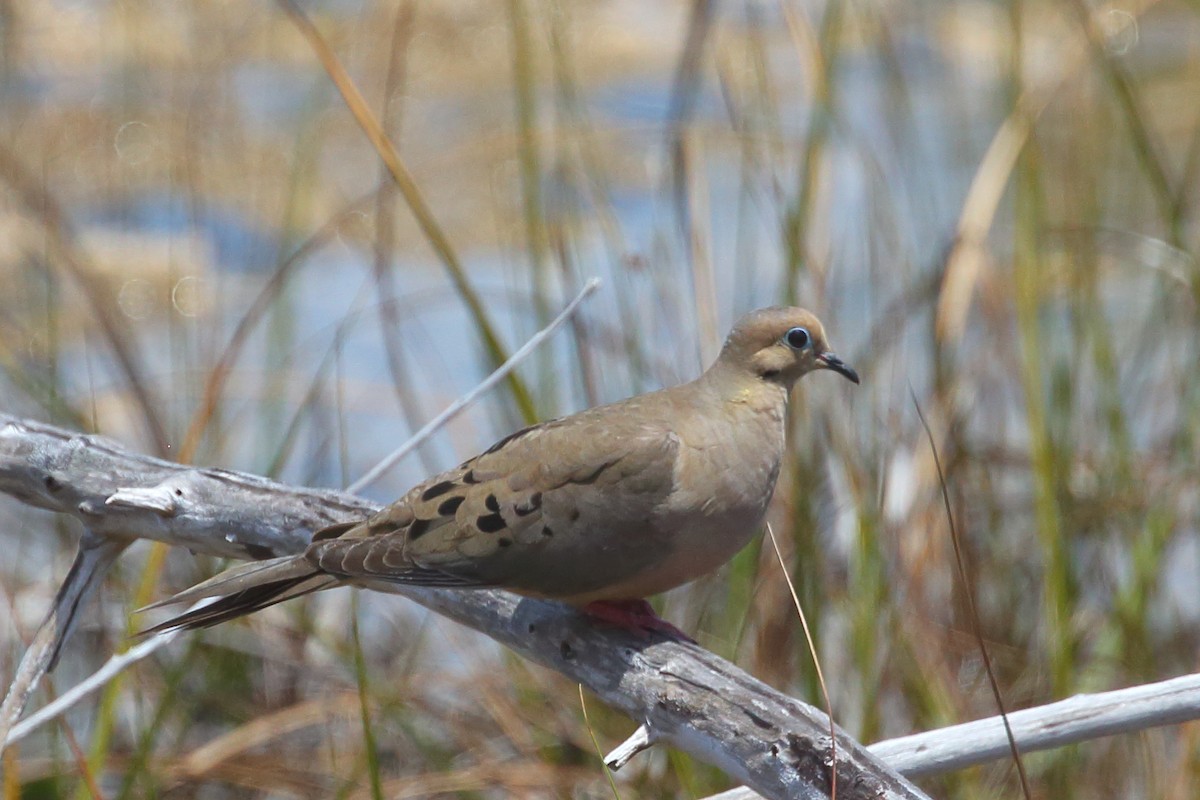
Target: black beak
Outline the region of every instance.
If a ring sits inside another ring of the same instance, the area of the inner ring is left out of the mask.
[[[837,372],[857,385],[861,382],[856,371],[833,353],[829,352],[825,352],[817,356],[816,359],[822,367]]]

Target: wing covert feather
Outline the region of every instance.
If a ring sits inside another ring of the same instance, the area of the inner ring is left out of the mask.
[[[672,490],[679,441],[668,425],[651,417],[605,414],[606,406],[582,414],[521,429],[472,459],[413,488],[404,497],[357,526],[326,539],[316,535],[306,557],[320,569],[346,578],[365,577],[412,584],[470,587],[522,583],[521,575],[562,552],[587,554],[587,536],[623,528],[643,529]],[[539,581],[535,575],[524,583]]]

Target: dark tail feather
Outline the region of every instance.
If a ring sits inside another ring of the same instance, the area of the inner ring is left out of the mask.
[[[295,578],[259,585],[224,596],[206,605],[191,610],[139,632],[139,636],[178,629],[186,630],[210,627],[234,618],[249,614],[283,601],[329,587],[337,582],[335,578],[322,574]]]
[[[147,608],[169,604],[217,598],[140,632],[140,636],[177,629],[191,629],[207,627],[250,613],[291,598],[329,587],[337,583],[337,578],[319,572],[300,556],[282,558],[242,565],[222,573],[198,585]]]

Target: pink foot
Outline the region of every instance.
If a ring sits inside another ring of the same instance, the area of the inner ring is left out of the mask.
[[[608,600],[591,602],[582,608],[582,612],[595,620],[633,633],[644,639],[650,631],[660,632],[672,638],[695,644],[694,640],[680,629],[658,616],[648,602],[643,599],[630,599],[628,600]]]

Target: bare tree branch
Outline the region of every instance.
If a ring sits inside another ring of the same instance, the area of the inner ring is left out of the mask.
[[[79,609],[91,595],[107,570],[128,544],[128,540],[104,539],[93,535],[90,530],[85,530],[72,566],[60,589],[50,610],[29,644],[0,707],[0,743],[6,743],[10,732],[44,674],[54,667],[63,645],[77,621]]]
[[[14,744],[30,734],[42,725],[61,716],[89,695],[101,689],[118,674],[151,654],[181,635],[181,629],[158,634],[110,657],[100,669],[18,723],[11,725],[11,730],[4,741],[5,746]],[[32,645],[24,658],[29,659],[28,652],[34,651]]]
[[[1200,674],[1192,674],[1164,681],[1101,693],[1079,695],[1051,704],[1009,713],[1008,718],[1014,735],[1023,753],[1049,749],[1122,733],[1127,733],[1200,719]],[[880,742],[868,746],[868,750],[907,776],[914,777],[956,770],[1008,757],[1009,745],[1001,717],[996,716],[936,730]],[[743,787],[712,796],[707,800],[760,800],[761,795]]]
[[[644,641],[622,631],[598,628],[565,605],[520,598],[502,591],[459,592],[370,583],[363,586],[405,595],[431,609],[485,633],[518,652],[577,681],[645,726],[649,740],[666,742],[715,765],[768,798],[822,798],[828,796],[830,783],[829,740],[825,713],[779,693],[697,645],[661,640]],[[374,511],[371,503],[342,493],[290,487],[250,475],[223,470],[192,468],[128,452],[110,441],[0,414],[0,490],[30,504],[78,517],[95,536],[124,544],[134,538],[154,539],[208,554],[246,559],[300,552],[316,528]],[[839,730],[837,772],[839,798],[922,798],[921,792]]]
[[[1078,695],[1058,702],[1007,714],[1013,733],[1023,753],[1049,749],[1097,738],[1200,719],[1200,673],[1154,683],[1101,693]],[[1002,720],[997,716],[874,744],[868,749],[907,775],[915,776],[957,770],[1007,756],[1009,751]]]

